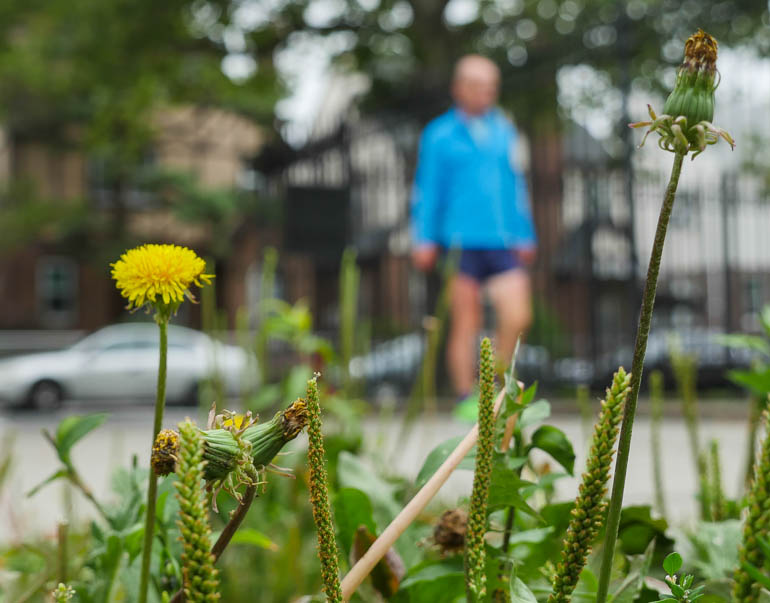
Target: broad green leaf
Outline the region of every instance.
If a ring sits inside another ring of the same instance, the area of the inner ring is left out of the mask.
[[[459,576],[464,578],[464,568],[462,558],[455,557],[437,562],[427,561],[411,569],[401,585],[401,589],[408,589],[421,582],[430,582],[448,577],[452,577]]]
[[[105,421],[108,416],[106,413],[101,413],[83,416],[74,416],[68,417],[61,421],[57,429],[55,443],[57,451],[61,461],[66,464],[70,464],[70,452],[72,447],[81,439],[91,431],[101,425]]]
[[[550,403],[546,400],[541,399],[531,404],[523,410],[517,422],[517,429],[521,430],[527,427],[540,422],[548,418],[551,413]]]
[[[715,337],[716,342],[728,347],[753,350],[761,353],[770,357],[770,342],[765,338],[754,335],[740,334],[730,334]]]
[[[400,512],[401,506],[395,499],[395,486],[379,477],[371,468],[362,463],[357,456],[345,451],[339,453],[337,475],[340,488],[355,488],[365,493],[368,497],[374,509],[377,525],[386,525]]]
[[[279,549],[278,545],[271,540],[268,536],[261,532],[251,528],[240,528],[233,536],[231,540],[231,544],[247,544],[259,548],[272,551],[278,551]]]
[[[633,603],[639,595],[644,585],[644,578],[648,575],[655,547],[655,541],[651,541],[643,555],[632,558],[629,567],[628,573],[621,583],[614,591],[610,600],[613,603]]]
[[[525,500],[520,491],[523,487],[531,485],[531,482],[522,480],[516,471],[507,468],[504,454],[494,453],[488,499],[488,510],[492,511],[499,508],[513,507],[526,513],[542,521],[540,516]]]
[[[682,558],[680,554],[676,552],[671,552],[665,559],[663,563],[663,567],[668,575],[673,575],[677,573],[682,566],[683,562]]]
[[[509,542],[510,546],[514,546],[520,544],[537,544],[544,541],[549,536],[553,533],[554,529],[551,525],[547,527],[531,529],[511,534]]]
[[[747,388],[759,395],[763,396],[770,393],[770,369],[766,369],[761,371],[742,371],[736,370],[728,371],[727,376],[733,383]]]
[[[26,496],[30,497],[34,495],[41,489],[45,486],[54,481],[61,478],[66,478],[68,475],[68,471],[65,469],[60,469],[47,478],[27,492]]]
[[[556,427],[549,425],[543,425],[532,434],[531,448],[538,448],[548,453],[567,470],[571,476],[574,470],[575,454],[572,445],[564,433]]]
[[[144,526],[143,522],[138,522],[132,527],[122,532],[122,535],[125,548],[129,556],[129,564],[140,554],[142,550],[144,531]]]
[[[532,592],[520,578],[514,577],[510,582],[510,591],[511,603],[537,603],[537,600],[535,596]]]
[[[349,556],[356,532],[359,526],[363,525],[371,532],[376,534],[376,526],[374,521],[372,504],[366,494],[357,488],[341,488],[337,493],[334,499],[334,516],[339,540],[342,545],[345,556]]]
[[[465,436],[458,436],[447,440],[436,446],[428,455],[416,478],[415,487],[419,489],[425,484],[456,447]],[[474,470],[475,462],[476,447],[474,446],[456,468]]]

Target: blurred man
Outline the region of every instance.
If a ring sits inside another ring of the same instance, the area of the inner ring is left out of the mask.
[[[478,55],[467,55],[455,67],[451,92],[456,106],[429,123],[422,134],[415,181],[412,211],[414,247],[412,257],[415,267],[426,272],[433,269],[442,250],[457,248],[459,252],[458,272],[450,284],[451,322],[446,359],[457,396],[464,397],[470,394],[475,380],[475,342],[482,325],[482,287],[486,287],[496,312],[497,320],[496,348],[500,362],[506,364],[510,361],[517,338],[531,323],[530,279],[526,268],[534,261],[536,240],[524,176],[515,169],[515,146],[517,134],[513,125],[495,106],[498,96],[500,73],[493,61]]]

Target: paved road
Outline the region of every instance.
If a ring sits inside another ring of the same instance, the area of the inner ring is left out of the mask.
[[[93,412],[95,407],[79,407],[65,412],[44,415],[33,413],[0,415],[0,452],[6,439],[11,438],[13,454],[11,476],[0,492],[0,541],[13,541],[26,537],[32,532],[51,534],[64,513],[65,490],[63,484],[52,484],[30,499],[24,495],[57,468],[55,453],[39,432],[43,427],[53,431],[65,414]],[[78,443],[73,452],[74,461],[99,498],[109,493],[109,476],[115,467],[128,465],[135,453],[141,463],[147,463],[152,417],[152,406],[121,405],[112,409],[110,417],[103,426]],[[407,476],[416,475],[429,451],[444,439],[466,433],[468,427],[444,416],[417,425],[406,442],[395,455],[397,424],[373,418],[365,424],[367,446],[372,455],[392,460],[394,470]],[[694,498],[695,482],[684,425],[680,418],[667,418],[663,427],[665,487],[670,516],[683,523],[695,516],[696,504]],[[715,437],[720,440],[725,487],[730,497],[737,493],[745,461],[745,421],[739,418],[741,413],[732,412],[729,419],[706,418],[702,424],[703,443]],[[627,503],[648,503],[652,500],[649,420],[642,415],[636,422],[625,498]],[[583,440],[580,422],[575,415],[559,415],[548,421],[565,431],[575,445],[577,455],[576,468],[583,467],[587,445]],[[470,491],[471,473],[463,470],[453,477],[438,495],[450,504]],[[558,481],[558,497],[564,499],[574,497],[579,479],[571,478]],[[82,519],[91,514],[90,504],[75,492],[74,519]],[[197,410],[172,408],[167,411],[165,424],[171,426]],[[304,435],[291,444],[299,452],[305,445]]]

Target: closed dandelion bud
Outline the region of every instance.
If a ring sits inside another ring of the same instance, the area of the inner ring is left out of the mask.
[[[214,558],[210,551],[210,531],[204,486],[204,442],[201,432],[189,420],[179,426],[180,437],[177,468],[178,481],[175,482],[180,509],[178,523],[183,544],[182,569],[185,598],[192,603],[208,603],[218,601],[218,574],[214,566]]]
[[[664,105],[663,115],[657,116],[649,104],[648,109],[652,121],[647,121],[629,124],[632,128],[649,127],[641,145],[652,131],[660,134],[659,145],[662,149],[685,156],[690,151],[694,151],[693,158],[705,150],[706,146],[717,142],[720,136],[734,148],[735,144],[729,133],[711,124],[714,116],[715,97],[714,92],[720,80],[716,66],[717,52],[717,41],[707,33],[700,29],[685,42],[684,60],[678,71],[675,86]]]
[[[479,380],[480,385],[477,451],[466,538],[465,564],[467,597],[469,601],[484,601],[486,592],[485,537],[487,529],[487,504],[492,465],[492,456],[494,444],[494,371],[495,363],[490,340],[486,337],[481,344]]]
[[[678,72],[675,87],[667,99],[663,109],[664,113],[673,117],[684,115],[690,124],[694,124],[704,121],[712,122],[714,111],[714,96],[716,77],[717,42],[713,37],[700,29],[685,42],[685,53],[684,60]]]
[[[552,581],[552,592],[548,599],[548,603],[566,603],[570,600],[591,549],[591,545],[601,527],[607,504],[602,500],[609,478],[614,447],[626,399],[630,391],[630,377],[621,366],[614,376],[612,386],[608,390],[596,425],[585,471],[563,544],[562,557]],[[609,450],[608,454],[600,454],[599,450]]]

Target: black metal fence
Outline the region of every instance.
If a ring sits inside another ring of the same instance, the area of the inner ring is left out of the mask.
[[[541,253],[533,272],[535,317],[521,361],[544,381],[567,382],[600,380],[621,362],[629,364],[641,291],[667,174],[665,163],[661,168],[619,165],[600,153],[589,153],[590,161],[565,158],[560,181],[550,183],[559,193],[532,202],[539,228]],[[723,367],[747,363],[747,357],[729,351],[716,341],[720,333],[759,330],[757,315],[770,293],[770,199],[765,181],[757,175],[702,168],[698,161],[686,168],[669,228],[648,355],[650,365],[665,366],[669,348],[675,338],[686,352],[697,353],[703,366],[721,377]],[[420,124],[404,119],[362,120],[344,125],[326,143],[316,142],[312,153],[303,153],[270,178],[273,194],[286,197],[289,208],[295,203],[316,203],[327,224],[342,221],[334,246],[352,245],[357,249],[364,274],[361,293],[362,314],[395,324],[403,333],[421,333],[422,317],[433,312],[435,293],[428,280],[409,268],[408,205]],[[356,368],[383,378],[388,364],[408,373],[422,353],[421,338],[409,337],[381,343],[369,357],[360,357]],[[304,239],[302,228],[312,230],[320,222],[312,218],[299,229],[289,215],[287,244]],[[329,256],[326,275],[332,274],[337,251]],[[334,329],[333,318],[321,328]],[[334,318],[333,309],[318,314]],[[324,205],[324,199],[335,199],[333,206]]]

